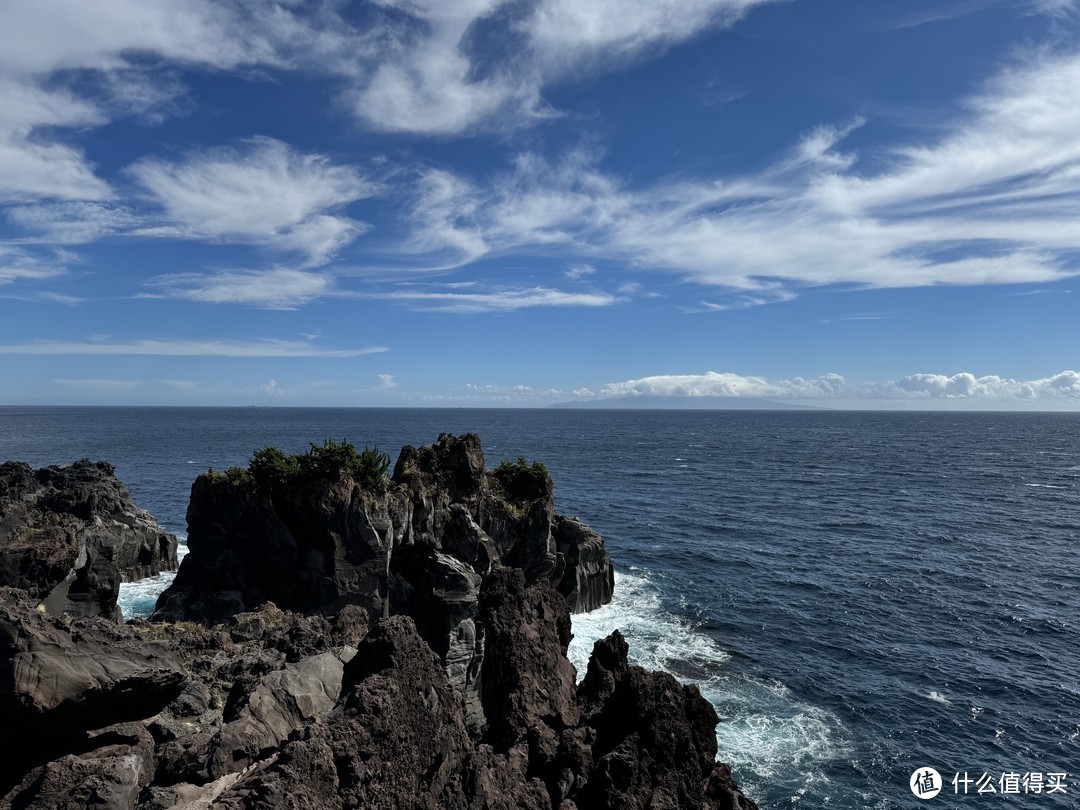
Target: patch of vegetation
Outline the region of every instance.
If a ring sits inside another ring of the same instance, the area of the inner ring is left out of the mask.
[[[275,447],[266,447],[255,451],[249,464],[248,470],[254,479],[263,484],[272,486],[285,483],[298,477],[300,473],[299,455],[289,455]]]
[[[525,502],[529,503],[546,498],[551,493],[552,483],[546,466],[540,462],[528,463],[524,457],[519,457],[516,461],[504,460],[496,467],[492,474],[499,483],[507,497],[512,501],[519,503]]]
[[[386,491],[389,479],[390,456],[376,447],[359,450],[344,438],[339,444],[328,438],[320,445],[312,443],[306,453],[288,454],[275,447],[266,447],[255,451],[246,470],[232,467],[223,474],[210,471],[212,477],[237,484],[250,482],[272,488],[310,480],[335,480],[343,474],[351,476],[367,492],[380,494]]]
[[[233,466],[228,468],[223,472],[219,472],[210,467],[206,474],[216,483],[226,483],[234,485],[250,483],[254,480],[249,471],[239,467]]]

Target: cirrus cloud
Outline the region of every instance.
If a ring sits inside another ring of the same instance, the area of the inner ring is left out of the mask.
[[[128,169],[137,182],[144,187],[166,215],[167,227],[143,233],[223,241],[262,243],[307,255],[309,265],[324,264],[338,249],[364,231],[368,226],[335,212],[350,203],[371,195],[376,188],[351,167],[335,165],[321,155],[299,153],[280,141],[259,136],[236,148],[224,148],[191,155],[180,163],[148,158],[137,162]]]
[[[102,340],[70,341],[38,341],[15,344],[0,344],[0,355],[80,355],[190,357],[214,357],[347,358],[388,351],[388,347],[378,346],[336,349],[319,347],[311,341],[294,341],[275,339],[247,340],[232,340],[141,339],[125,342]]]
[[[859,154],[840,148],[862,119],[812,130],[790,149],[788,156],[756,174],[717,178],[660,180],[638,186],[600,169],[597,153],[573,150],[556,161],[525,153],[506,171],[489,178],[473,179],[440,169],[428,171],[417,186],[412,216],[414,249],[437,262],[467,264],[483,257],[558,250],[573,263],[621,260],[625,267],[667,273],[739,294],[733,302],[708,302],[706,309],[722,310],[787,299],[804,287],[841,284],[868,288],[1048,282],[1079,274],[1080,231],[1076,228],[1080,185],[1080,52],[1038,54],[1004,71],[964,103],[965,112],[931,141],[906,145],[884,157],[884,168],[872,173],[860,170]]]

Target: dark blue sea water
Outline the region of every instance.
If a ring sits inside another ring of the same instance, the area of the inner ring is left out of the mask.
[[[594,639],[620,626],[637,661],[696,683],[718,708],[720,753],[762,808],[1079,807],[1080,792],[1080,415],[1044,414],[494,410],[427,410],[0,408],[0,456],[42,465],[87,457],[112,461],[137,502],[181,535],[190,482],[202,470],[245,464],[252,450],[270,443],[294,452],[326,437],[378,445],[394,455],[403,443],[427,444],[441,432],[479,432],[489,464],[521,455],[545,462],[554,476],[558,511],[579,515],[603,535],[618,566],[616,601],[599,612],[575,619],[572,655],[580,665]],[[1043,793],[976,794],[984,772],[999,783],[1002,773],[1043,775]],[[944,776],[947,788],[936,798],[919,802],[908,787],[912,771],[930,765]],[[129,611],[150,605],[137,586],[124,592]],[[954,795],[951,779],[967,772],[969,795]],[[1065,794],[1047,792],[1053,773],[1064,773]]]

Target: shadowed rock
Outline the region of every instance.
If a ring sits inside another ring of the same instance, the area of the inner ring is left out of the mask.
[[[173,584],[159,598],[153,620],[191,620],[213,625],[267,601],[285,610],[332,615],[346,606],[358,606],[372,616],[408,615],[439,658],[462,701],[468,728],[475,737],[488,725],[480,697],[485,651],[484,627],[477,623],[481,587],[486,577],[503,565],[522,570],[527,583],[551,582],[572,609],[594,609],[612,598],[613,568],[600,537],[578,521],[554,513],[551,479],[541,464],[507,463],[487,471],[478,437],[443,435],[429,447],[404,447],[384,492],[368,488],[348,473],[298,476],[288,482],[204,474],[194,482],[188,514],[189,552]]]
[[[152,576],[177,568],[177,538],[161,529],[154,519],[131,503],[129,493],[115,477],[113,467],[107,463],[84,461],[34,470],[22,462],[0,463],[0,584],[20,588],[42,603],[52,615],[119,617],[116,606],[120,583]]]

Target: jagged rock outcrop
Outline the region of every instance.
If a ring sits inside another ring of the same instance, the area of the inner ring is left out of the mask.
[[[716,762],[717,746],[713,731],[719,720],[713,708],[694,685],[682,685],[668,673],[652,672],[628,664],[628,644],[617,630],[611,636],[596,643],[577,696],[584,714],[583,725],[596,731],[592,750],[594,770],[579,799],[583,806],[602,808],[647,807],[713,807],[729,810],[752,810],[755,806],[733,786],[727,766]]]
[[[194,481],[188,515],[188,554],[173,584],[159,598],[154,620],[192,620],[212,624],[268,601],[291,611],[332,615],[348,604],[364,608],[370,616],[408,615],[440,659],[463,702],[467,725],[473,734],[481,733],[487,722],[480,697],[485,651],[484,624],[477,622],[481,586],[492,571],[506,565],[523,571],[527,582],[552,582],[573,610],[591,610],[611,600],[614,570],[600,537],[576,519],[559,516],[554,511],[551,480],[543,466],[509,463],[487,471],[479,437],[442,435],[432,446],[403,448],[385,491],[372,491],[345,472],[330,477],[302,476],[286,483],[206,474]]]
[[[116,603],[120,584],[177,568],[177,538],[163,530],[150,515],[132,504],[129,495],[108,463],[83,460],[68,465],[47,467],[36,470],[21,462],[0,463],[0,584],[23,589],[54,615],[118,617]]]
[[[332,614],[348,603],[362,606],[373,616],[407,613],[416,617],[424,635],[428,618],[439,612],[447,629],[459,626],[475,603],[482,578],[497,564],[522,568],[531,583],[545,578],[555,584],[577,610],[589,610],[611,601],[614,571],[601,539],[576,519],[555,515],[550,477],[541,469],[507,464],[487,471],[478,436],[471,434],[455,437],[444,433],[432,446],[403,448],[386,491],[370,491],[344,472],[332,478],[302,477],[284,484],[206,474],[194,481],[187,518],[189,554],[174,583],[160,596],[155,618],[219,622],[267,601],[297,612]],[[418,612],[412,609],[417,594],[432,601]]]
[[[552,810],[601,807],[755,810],[716,757],[715,712],[695,689],[627,664],[627,645],[618,633],[598,643],[581,685],[565,653],[571,638],[571,611],[610,597],[610,565],[600,539],[579,521],[554,514],[547,472],[521,463],[486,472],[476,437],[443,437],[432,447],[404,450],[387,491],[372,493],[348,477],[265,491],[238,479],[200,478],[192,489],[192,549],[175,589],[158,603],[184,620],[117,623],[103,617],[50,616],[28,592],[0,586],[0,727],[21,743],[0,772],[0,807],[220,808],[517,808]]]
[[[483,616],[494,624],[488,637],[494,641],[484,667],[502,674],[486,680],[484,698],[503,710],[502,720],[477,741],[468,735],[445,672],[408,617],[395,617],[378,623],[345,669],[341,700],[321,723],[314,723],[218,795],[216,807],[237,808],[303,807],[312,810],[343,807],[512,808],[539,810],[586,808],[693,808],[697,810],[756,810],[731,782],[726,767],[715,762],[715,712],[694,688],[682,687],[669,676],[648,673],[627,663],[625,641],[617,635],[598,643],[589,679],[578,688],[564,653],[570,620],[564,602],[545,581],[528,587],[520,570],[504,569],[485,582]]]

